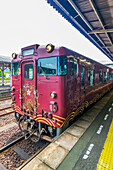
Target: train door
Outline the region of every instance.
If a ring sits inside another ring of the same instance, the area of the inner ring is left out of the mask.
[[[80,99],[81,111],[84,110],[84,106],[85,96],[85,89],[86,91],[85,86],[85,66],[82,66],[81,64],[81,80],[80,93]]]
[[[78,59],[74,58],[74,88],[73,86],[74,92],[74,110],[76,110],[79,106],[79,100],[80,96],[79,98],[80,94],[80,85],[79,72],[79,64]]]
[[[86,84],[87,82],[87,89],[85,91],[86,95],[85,102],[85,107],[88,107],[89,104],[92,104],[95,96],[94,91],[95,90],[94,83],[94,78],[95,74],[94,73],[94,69],[93,69],[90,67],[88,67],[87,70],[87,75],[86,73],[87,79],[86,77],[87,81]]]
[[[36,69],[35,71],[36,66],[35,66],[36,64],[34,60],[28,60],[30,61],[26,60],[28,61],[23,61],[22,64],[22,83],[21,85],[22,89],[21,93],[22,93],[21,97],[22,95],[22,100],[21,105],[22,109],[27,113],[31,115],[35,115],[33,114],[36,113],[36,86],[37,88],[36,83]]]

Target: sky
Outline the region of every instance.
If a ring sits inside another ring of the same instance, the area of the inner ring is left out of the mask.
[[[33,44],[48,45],[46,44],[51,43],[57,46],[64,46],[77,52],[95,60],[102,63],[111,63],[111,60],[109,59],[99,50],[88,40],[82,35],[52,7],[45,1],[47,0],[0,0],[0,57],[1,55],[5,56],[10,57],[13,52],[20,53],[21,49],[22,48]]]

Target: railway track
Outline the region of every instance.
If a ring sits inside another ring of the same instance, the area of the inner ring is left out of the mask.
[[[9,107],[3,108],[0,109],[0,111],[5,111],[5,113],[1,113],[0,116],[1,117],[14,113],[14,111],[12,110],[7,112],[7,109],[11,109],[12,107],[10,105]]]
[[[0,101],[8,100],[12,98],[9,96],[7,97],[2,97],[1,96]]]
[[[6,150],[10,148],[12,146],[13,146],[24,139],[25,136],[24,135],[22,136],[17,139],[13,141],[1,148],[0,149],[0,153],[1,153]]]
[[[0,109],[0,111],[1,111],[12,108],[11,106],[8,107]]]
[[[24,135],[20,137],[6,145],[1,148],[0,149],[0,161],[3,167],[9,169],[11,169],[12,166],[12,169],[16,170],[18,167],[19,169],[24,166],[29,162],[39,153],[48,146],[50,142],[47,141],[47,142],[43,140],[43,144],[42,145],[42,141],[36,144],[31,142],[29,141],[31,140],[25,140],[25,135]],[[30,155],[29,152],[29,150],[30,151]],[[15,157],[16,154],[16,159]],[[1,164],[0,167],[1,169]],[[29,149],[30,148],[31,148],[30,150]],[[13,163],[12,161],[13,159]],[[31,147],[32,145],[32,148]],[[25,148],[27,149],[24,149]]]
[[[41,152],[51,143],[48,143],[44,146],[37,152],[26,161],[16,170],[22,170],[23,166],[24,168],[25,166],[26,165],[32,160]]]

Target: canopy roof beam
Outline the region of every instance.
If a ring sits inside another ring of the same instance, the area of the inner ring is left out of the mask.
[[[91,0],[86,1],[86,2],[82,0],[83,1],[69,0],[62,1],[60,0],[46,0],[48,4],[49,3],[54,8],[68,21],[76,28],[89,40],[109,58],[113,60],[113,58],[111,54],[113,51],[113,49],[109,48],[106,48],[106,46],[110,46],[113,45],[113,33],[112,35],[113,30],[110,28],[113,28],[112,25],[113,23],[112,18],[113,20],[112,9],[112,4],[108,2],[113,0],[102,0],[102,2]],[[107,11],[104,9],[107,8]],[[109,18],[109,21],[106,19]],[[99,12],[103,11],[102,12],[102,13]],[[105,16],[106,13],[106,18]],[[107,26],[110,25],[109,27]]]
[[[113,45],[109,46],[105,46],[102,48],[113,48]]]
[[[68,0],[68,1],[78,14],[86,24],[93,32],[93,29],[89,22],[88,22],[84,16],[75,4],[72,0]],[[104,44],[100,38],[99,39],[98,35],[95,34],[95,35],[103,45],[104,45]]]
[[[87,20],[81,12],[73,1],[73,0],[67,0],[86,24],[91,29],[91,31],[93,31],[93,29],[89,22]],[[102,43],[103,46],[105,46],[104,42],[100,39],[100,37],[97,35],[97,33],[94,33],[96,37],[98,38],[98,40]],[[108,48],[105,49],[109,52],[110,55],[111,52],[109,50]],[[106,33],[112,45],[112,43],[107,33]],[[95,8],[93,8],[93,6],[92,6],[92,9],[94,10]],[[103,26],[103,29],[104,29],[104,26]],[[90,2],[91,0],[89,0]],[[93,5],[93,4],[92,4]],[[96,11],[96,10],[95,10]]]
[[[102,33],[113,32],[113,29],[104,29],[100,30],[92,30],[94,31],[87,33],[89,34]]]
[[[95,5],[93,1],[94,0],[89,0],[90,3],[99,21],[104,31],[105,29],[104,24],[103,24],[98,12],[96,8],[95,9]],[[110,43],[112,46],[112,42],[107,32],[105,32],[106,36],[107,36]]]

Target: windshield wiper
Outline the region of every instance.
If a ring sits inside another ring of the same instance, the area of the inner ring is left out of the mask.
[[[40,69],[41,69],[44,76],[48,81],[49,79],[46,75],[42,67],[40,65]]]

